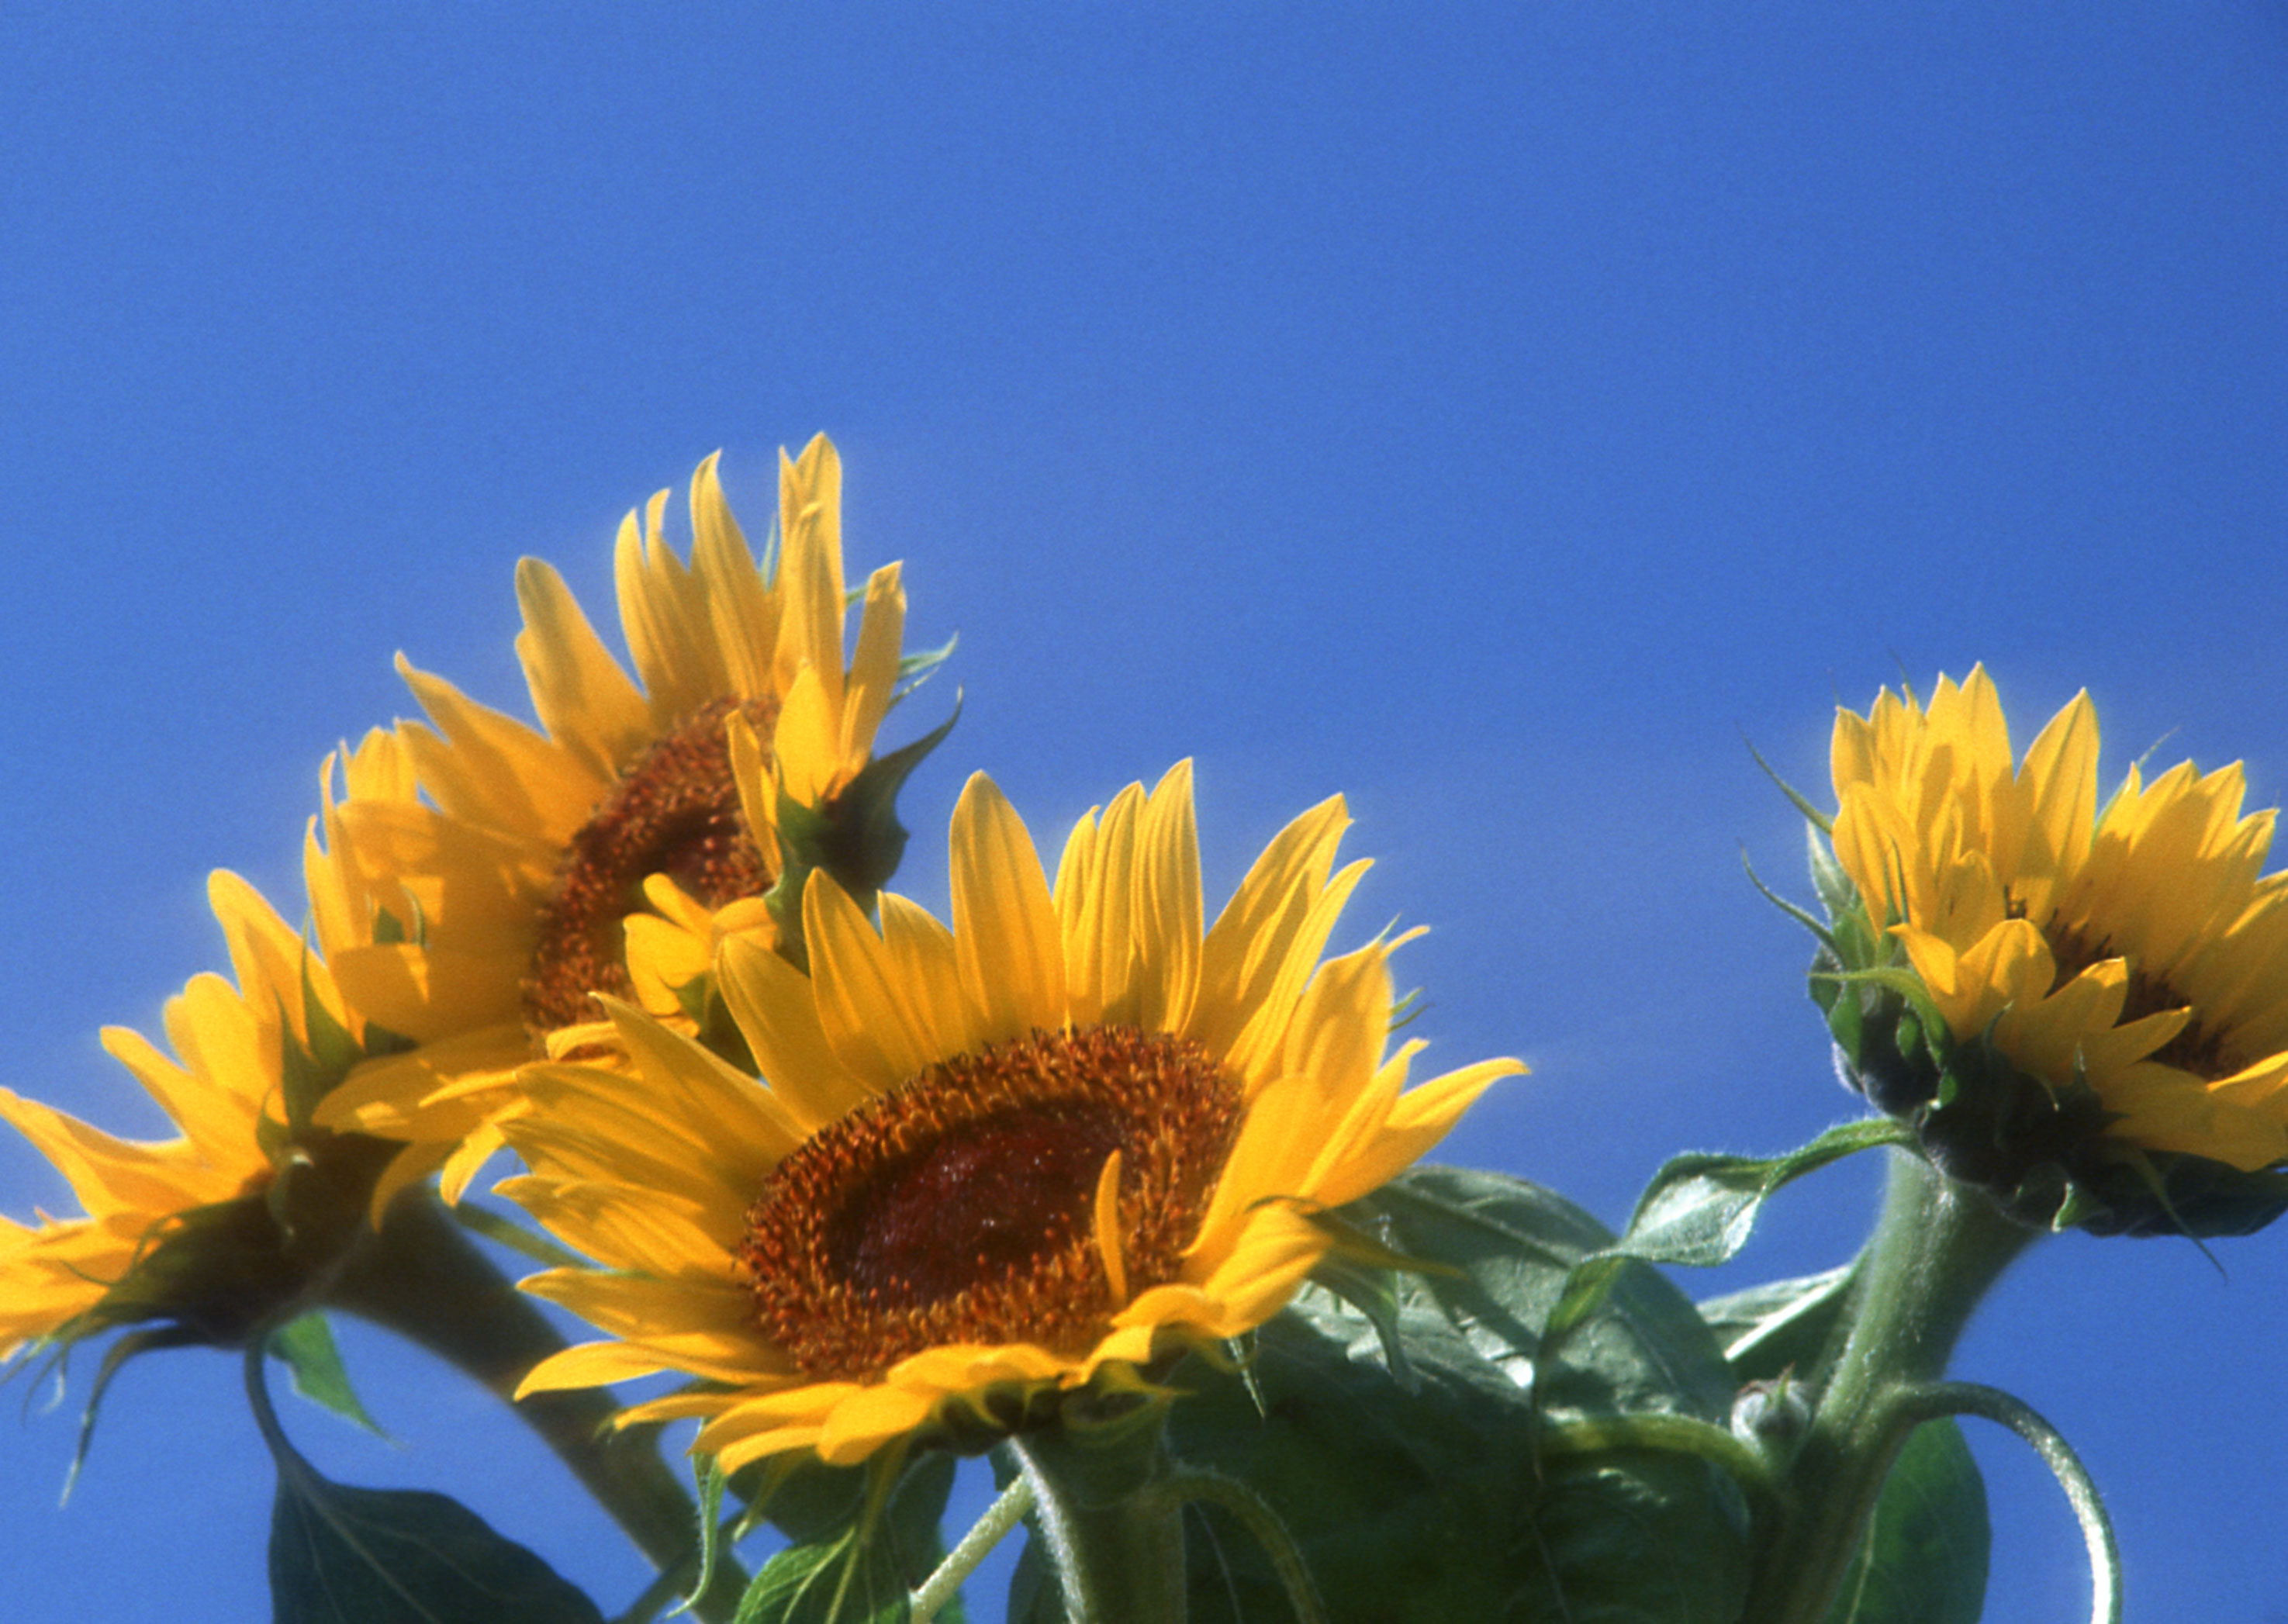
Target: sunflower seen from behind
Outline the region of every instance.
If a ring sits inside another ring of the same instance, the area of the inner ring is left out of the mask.
[[[429,721],[401,723],[387,744],[361,746],[339,800],[330,791],[323,825],[341,905],[321,930],[346,994],[378,1025],[411,1041],[409,1052],[368,1067],[327,1103],[329,1122],[460,1150],[447,1174],[449,1194],[497,1144],[494,1116],[516,1105],[508,1081],[523,1062],[609,1035],[592,994],[636,1000],[670,1023],[687,1022],[680,980],[703,976],[714,937],[727,927],[776,937],[765,898],[790,864],[829,860],[803,848],[844,811],[867,831],[836,845],[833,860],[861,889],[887,876],[902,834],[850,802],[894,796],[901,773],[868,775],[875,737],[900,681],[904,597],[898,564],[877,569],[866,583],[854,647],[846,658],[840,460],[822,435],[792,460],[781,454],[776,555],[758,563],[729,509],[711,456],[690,485],[693,543],[687,566],[663,539],[667,492],[623,522],[615,558],[620,614],[635,677],[616,661],[554,569],[528,558],[516,574],[524,626],[516,641],[539,727],[480,705],[448,682],[399,661]],[[671,969],[631,976],[625,939],[640,931],[655,939],[643,963]],[[743,796],[734,760],[748,766]]]
[[[544,1063],[522,1073],[532,1108],[505,1125],[531,1171],[501,1189],[602,1268],[550,1271],[525,1283],[610,1334],[545,1360],[525,1379],[525,1393],[676,1371],[702,1384],[625,1412],[627,1420],[702,1419],[696,1446],[728,1469],[797,1450],[849,1464],[939,1421],[1003,1424],[1008,1398],[1121,1378],[1182,1345],[1235,1335],[1275,1314],[1332,1245],[1311,1214],[1364,1195],[1422,1155],[1514,1060],[1483,1061],[1407,1089],[1412,1041],[1386,1056],[1392,1007],[1387,939],[1322,961],[1337,915],[1366,865],[1332,866],[1346,813],[1339,798],[1305,813],[1274,840],[1212,928],[1204,929],[1188,764],[1148,795],[1134,785],[1072,831],[1052,889],[1023,823],[982,774],[964,790],[951,828],[952,930],[902,897],[882,894],[878,928],[829,875],[814,875],[804,895],[808,977],[756,941],[727,940],[719,975],[759,1080],[624,1004],[614,1010],[633,1071]]]
[[[2283,1192],[2264,1171],[2288,1161],[2288,875],[2264,874],[2276,813],[2244,813],[2244,778],[2237,764],[2205,774],[2184,762],[2149,781],[2135,764],[2109,799],[2099,799],[2097,717],[2086,693],[2067,704],[2017,758],[1992,680],[1978,667],[1959,685],[1942,676],[1927,705],[1884,692],[1866,716],[1839,712],[1831,757],[1839,804],[1831,850],[1869,931],[1892,945],[1943,1033],[1923,1034],[1911,1013],[1905,1044],[1858,1034],[1857,1076],[1880,1105],[1920,1117],[1925,1140],[1949,1170],[1993,1186],[2045,1217],[2101,1228],[2231,1230],[2268,1218]],[[1879,1002],[1857,995],[1841,1001],[1853,1032]],[[1929,1065],[1913,1052],[1926,1035],[1946,1052]]]
[[[163,1010],[171,1057],[132,1029],[107,1027],[101,1040],[180,1130],[163,1141],[123,1140],[43,1103],[0,1088],[0,1113],[68,1178],[83,1213],[26,1224],[0,1216],[0,1359],[43,1342],[71,1343],[128,1323],[167,1322],[171,1340],[230,1343],[302,1295],[362,1232],[376,1186],[394,1172],[399,1188],[436,1168],[437,1154],[313,1127],[312,1106],[372,1047],[388,1047],[344,1002],[326,966],[249,883],[225,871],[210,880],[210,901],[226,938],[235,980],[208,972],[193,978]]]

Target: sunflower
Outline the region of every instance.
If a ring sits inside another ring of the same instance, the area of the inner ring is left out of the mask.
[[[120,1139],[44,1104],[0,1089],[0,1113],[67,1177],[85,1215],[23,1224],[0,1217],[0,1358],[44,1338],[71,1339],[135,1319],[173,1319],[225,1341],[305,1283],[298,1259],[322,1238],[282,1236],[270,1211],[282,1167],[303,1170],[303,1184],[347,1173],[356,1186],[330,1213],[359,1216],[385,1147],[309,1130],[306,1117],[314,1096],[362,1053],[363,1031],[326,970],[256,891],[235,875],[219,871],[210,880],[210,899],[227,939],[236,985],[214,973],[195,977],[163,1011],[173,1059],[131,1029],[106,1028],[101,1040],[180,1129],[179,1137],[156,1144]],[[298,1200],[290,1213],[307,1217],[316,1209]]]
[[[1025,827],[989,780],[972,778],[951,820],[952,931],[903,898],[882,894],[878,929],[828,875],[813,875],[803,896],[810,975],[749,939],[726,940],[718,975],[760,1080],[624,1004],[613,1007],[634,1071],[547,1063],[522,1074],[534,1108],[505,1126],[532,1171],[501,1186],[556,1234],[607,1266],[546,1271],[525,1285],[613,1335],[544,1360],[523,1382],[527,1394],[675,1370],[704,1385],[625,1411],[624,1420],[703,1419],[696,1443],[727,1468],[797,1449],[849,1464],[934,1421],[993,1421],[1008,1398],[1118,1378],[1185,1343],[1237,1335],[1275,1314],[1333,1244],[1313,1214],[1364,1195],[1423,1154],[1513,1059],[1486,1060],[1405,1091],[1415,1041],[1385,1058],[1393,1008],[1387,939],[1321,963],[1323,947],[1366,863],[1331,869],[1347,817],[1339,797],[1307,812],[1276,836],[1212,929],[1204,930],[1188,763],[1149,794],[1133,785],[1073,829],[1052,891]]]
[[[2181,1153],[2250,1173],[2288,1160],[2288,875],[2262,875],[2276,813],[2242,814],[2244,779],[2237,764],[2205,775],[2183,763],[2147,784],[2136,764],[2109,802],[2098,803],[2098,719],[2085,693],[2074,698],[2016,760],[1992,681],[1977,667],[1959,687],[1942,676],[1928,708],[1884,691],[1868,716],[1838,713],[1831,764],[1840,809],[1832,824],[1832,847],[1877,929],[1887,927],[1956,1042],[1987,1041],[2009,1064],[2060,1095],[2087,1087],[2101,1110],[2103,1139],[2117,1151]]]
[[[407,722],[346,758],[342,798],[329,785],[322,822],[336,908],[317,912],[321,945],[350,1000],[378,1026],[409,1041],[410,1051],[369,1066],[326,1103],[329,1125],[460,1149],[446,1172],[450,1195],[498,1142],[493,1118],[517,1105],[509,1083],[518,1065],[601,1035],[592,993],[636,999],[671,1023],[681,1019],[678,979],[704,970],[717,919],[769,936],[772,919],[760,904],[786,860],[778,827],[789,809],[825,809],[860,778],[899,678],[904,599],[895,563],[873,572],[854,650],[846,667],[839,458],[822,435],[793,461],[782,455],[776,573],[757,564],[725,500],[712,456],[699,466],[689,490],[694,543],[687,566],[662,537],[667,492],[623,521],[615,558],[621,617],[637,680],[609,654],[560,577],[544,563],[525,558],[516,578],[524,625],[517,643],[539,729],[474,702],[445,680],[399,663],[430,723]],[[649,972],[632,977],[624,954],[627,931],[645,932]],[[734,760],[751,765],[743,798]]]

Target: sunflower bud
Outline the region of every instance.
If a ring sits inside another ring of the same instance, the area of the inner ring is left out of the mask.
[[[2096,784],[2097,721],[2085,695],[2062,710],[2021,760],[2014,757],[1991,682],[1978,669],[1959,687],[1942,677],[1930,706],[1883,694],[1867,717],[1839,712],[1832,756],[1839,811],[1813,844],[1813,879],[1828,912],[1810,989],[1827,1020],[1841,1079],[1879,1110],[1914,1124],[1927,1157],[1950,1178],[1983,1188],[2022,1222],[2101,1233],[2217,1235],[2249,1232],[2288,1211],[2288,890],[2260,875],[2274,814],[2241,817],[2238,768],[2200,776],[2186,764],[2145,785],[2133,767],[2120,792],[2101,804]]]

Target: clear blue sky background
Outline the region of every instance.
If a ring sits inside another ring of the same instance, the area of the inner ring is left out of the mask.
[[[773,447],[829,430],[846,457],[853,564],[906,558],[917,638],[961,633],[962,725],[910,790],[909,891],[941,899],[944,821],[961,776],[988,767],[1041,830],[1194,754],[1212,885],[1226,888],[1287,814],[1339,788],[1378,866],[1353,919],[1430,923],[1402,967],[1428,991],[1434,1059],[1519,1051],[1537,1071],[1482,1106],[1445,1153],[1552,1182],[1611,1222],[1672,1149],[1780,1150],[1849,1112],[1799,978],[1807,944],[1742,879],[1739,850],[1800,893],[1800,828],[1741,743],[1819,789],[1831,703],[1988,661],[2021,733],[2086,684],[2101,707],[2110,775],[2149,745],[2213,765],[2244,756],[2263,804],[2288,787],[2288,699],[2274,624],[2288,523],[2288,23],[2279,4],[1871,7],[1745,6],[707,8],[304,7],[258,22],[213,8],[13,6],[0,33],[0,485],[14,519],[0,630],[4,1081],[127,1131],[161,1121],[93,1040],[223,958],[202,877],[228,865],[298,908],[295,851],[323,749],[408,708],[388,663],[396,649],[504,704],[514,698],[512,561],[542,553],[600,605],[618,514],[721,446],[735,504],[764,528]],[[2218,1246],[2223,1278],[2184,1243],[2054,1240],[2017,1267],[1965,1343],[1959,1371],[2024,1395],[2081,1446],[2119,1517],[2134,1617],[2286,1620],[2284,1232]],[[59,1513],[69,1408],[0,1437],[0,1591],[12,1620],[261,1617],[269,1470],[223,1355],[147,1360],[121,1381],[78,1498]],[[638,1562],[481,1394],[367,1335],[347,1351],[396,1451],[306,1411],[289,1420],[338,1476],[450,1489],[616,1606],[637,1588]],[[1993,1620],[2072,1618],[2086,1584],[2064,1505],[2028,1456],[1982,1436],[1997,1513]],[[1843,1168],[1784,1199],[1730,1285],[1844,1259],[1871,1212],[1872,1169]],[[0,1208],[65,1200],[43,1162],[0,1145]]]

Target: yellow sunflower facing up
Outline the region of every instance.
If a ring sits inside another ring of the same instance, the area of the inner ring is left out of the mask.
[[[107,1028],[102,1042],[180,1128],[180,1137],[155,1144],[119,1139],[50,1106],[0,1089],[0,1113],[68,1178],[85,1216],[23,1224],[0,1217],[0,1358],[61,1332],[67,1338],[138,1319],[172,1319],[225,1341],[301,1287],[300,1256],[327,1240],[314,1232],[282,1237],[269,1211],[281,1168],[346,1175],[355,1187],[320,1215],[298,1200],[290,1214],[342,1235],[364,1215],[367,1190],[388,1148],[307,1131],[310,1097],[348,1067],[362,1034],[324,967],[252,887],[230,873],[214,875],[210,898],[227,939],[236,984],[213,973],[196,976],[166,1007],[163,1024],[176,1059],[130,1029]]]
[[[615,556],[621,619],[637,677],[622,670],[554,570],[529,558],[517,570],[524,627],[516,642],[540,726],[536,729],[472,701],[447,681],[399,663],[430,721],[401,723],[386,746],[369,740],[346,764],[346,796],[329,800],[322,820],[337,907],[318,910],[322,945],[346,994],[375,1024],[411,1042],[410,1052],[372,1064],[326,1103],[330,1125],[464,1149],[448,1173],[449,1193],[483,1159],[496,1112],[513,1107],[513,1069],[598,1021],[593,993],[636,999],[671,1023],[681,1018],[670,975],[630,976],[624,950],[630,930],[696,942],[655,944],[645,962],[701,972],[719,920],[768,934],[771,916],[759,901],[783,872],[782,810],[826,808],[862,773],[899,678],[904,598],[897,564],[873,572],[854,651],[846,662],[839,459],[823,435],[791,461],[782,454],[776,572],[758,565],[726,503],[711,456],[691,482],[691,562],[682,563],[663,538],[666,492],[623,523]],[[743,798],[734,760],[747,762],[753,792]]]
[[[2205,775],[2183,763],[2148,784],[2135,765],[2109,801],[2098,801],[2098,722],[2086,693],[2075,698],[2016,760],[1993,684],[1979,668],[1959,686],[1942,677],[1928,706],[1884,692],[1866,717],[1841,710],[1833,735],[1834,851],[1878,930],[1888,928],[1957,1041],[1984,1038],[2014,1067],[2059,1092],[2087,1086],[2101,1112],[2103,1138],[2118,1149],[2186,1153],[2249,1173],[2288,1160],[2288,875],[2263,875],[2276,813],[2243,814],[2244,777],[2237,764]]]
[[[543,1361],[524,1381],[524,1393],[679,1371],[708,1385],[631,1409],[624,1419],[703,1418],[696,1446],[730,1468],[795,1449],[847,1464],[938,1418],[985,1410],[989,1394],[1078,1386],[1103,1367],[1137,1367],[1188,1341],[1230,1337],[1275,1314],[1332,1244],[1311,1213],[1363,1196],[1423,1154],[1494,1079],[1525,1069],[1513,1059],[1486,1060],[1406,1090],[1412,1041],[1388,1056],[1391,940],[1322,962],[1322,949],[1365,863],[1332,870],[1346,814],[1339,798],[1305,813],[1272,842],[1212,927],[1204,931],[1188,764],[1147,794],[1133,785],[1073,829],[1052,890],[1025,827],[988,779],[972,778],[951,822],[952,931],[906,899],[884,892],[878,929],[828,875],[813,875],[803,899],[809,977],[754,941],[727,940],[718,975],[760,1081],[625,1005],[615,1009],[633,1071],[550,1063],[522,1074],[534,1107],[506,1128],[532,1171],[501,1188],[604,1270],[553,1270],[525,1283],[612,1334]]]

